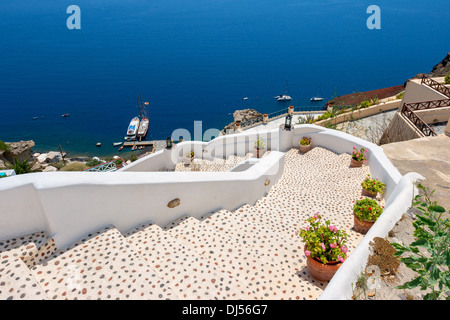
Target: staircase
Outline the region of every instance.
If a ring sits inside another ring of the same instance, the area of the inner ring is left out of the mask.
[[[337,155],[326,149],[317,147],[303,155],[295,148],[288,151],[285,158],[285,169],[282,177],[266,196],[253,205],[245,205],[233,211],[223,210],[209,214],[200,219],[184,216],[166,226],[158,226],[151,223],[143,224],[126,233],[121,233],[113,226],[108,226],[89,235],[63,250],[57,249],[52,239],[44,233],[35,233],[28,236],[0,242],[0,299],[206,299],[231,300],[242,299],[317,299],[328,283],[314,280],[308,273],[302,244],[295,234],[308,216],[318,212],[339,228],[345,228],[350,235],[349,254],[355,248],[363,236],[353,231],[352,201],[359,198],[361,191],[360,184],[369,172],[368,167],[349,168],[351,156],[347,154]]]

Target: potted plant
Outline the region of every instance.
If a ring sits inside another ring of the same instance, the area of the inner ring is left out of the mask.
[[[309,151],[311,147],[311,139],[307,138],[308,137],[303,137],[300,141],[300,151],[301,153],[305,153]]]
[[[256,157],[259,158],[263,155],[264,152],[262,151],[265,149],[265,145],[263,140],[261,139],[259,139],[254,142],[254,152],[253,152]]]
[[[304,221],[310,224],[297,233],[304,244],[304,250],[307,260],[307,268],[311,275],[318,280],[323,281],[329,281],[334,275],[346,258],[348,249],[346,245],[347,241],[348,235],[344,230],[340,230],[331,224],[329,220],[322,223],[322,216],[318,213]]]
[[[364,148],[357,149],[355,146],[353,146],[352,157],[350,166],[353,167],[362,167],[363,163],[367,162],[365,153],[366,155],[367,150]]]
[[[360,200],[357,200],[353,208],[354,218],[354,230],[362,234],[366,234],[378,218],[382,213],[384,207],[381,207],[376,200],[369,198],[362,198],[361,196]]]
[[[364,181],[361,183],[362,189],[363,187],[362,193],[364,196],[368,196],[374,198],[376,197],[378,193],[384,193],[385,188],[385,184],[380,181],[377,179],[372,179],[370,175],[371,174],[368,174]]]
[[[195,155],[193,151],[189,151],[191,152],[186,153],[184,158],[184,162],[185,164],[190,165],[192,162],[195,156]]]

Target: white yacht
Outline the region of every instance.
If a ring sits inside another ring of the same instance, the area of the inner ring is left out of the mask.
[[[285,94],[283,94],[275,97],[273,97],[279,101],[288,101],[292,100],[291,96],[288,95],[288,83],[286,80],[286,85]]]
[[[138,117],[134,117],[131,121],[128,127],[127,134],[127,140],[134,140],[136,136],[137,131],[139,126],[139,123],[140,121]]]

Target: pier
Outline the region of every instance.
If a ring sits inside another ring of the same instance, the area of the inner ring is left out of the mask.
[[[155,145],[155,141],[125,141],[123,144],[124,147],[143,146],[148,147],[152,147],[152,149]]]

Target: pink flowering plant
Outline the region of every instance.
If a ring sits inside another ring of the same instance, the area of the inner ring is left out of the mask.
[[[367,162],[366,156],[367,150],[364,148],[357,149],[355,146],[353,146],[352,157],[355,160],[361,162],[361,161],[365,163],[366,162]]]
[[[372,193],[384,193],[385,186],[386,185],[377,179],[372,179],[370,175],[371,174],[368,174],[364,181],[361,184],[362,187],[366,190]]]
[[[309,223],[309,225],[301,229],[297,234],[305,245],[305,253],[306,255],[319,260],[324,264],[326,264],[331,261],[340,262],[344,262],[348,248],[346,247],[348,235],[344,230],[340,230],[335,226],[331,225],[330,221],[328,220],[322,223],[322,216],[317,213],[313,216],[304,221]]]
[[[373,222],[377,220],[380,215],[382,214],[383,210],[384,207],[381,207],[376,200],[369,198],[363,198],[361,199],[356,201],[354,206],[353,209],[354,214],[358,217],[359,220],[364,221],[364,220]]]
[[[311,139],[306,137],[303,137],[300,141],[300,145],[306,146],[311,144]]]

